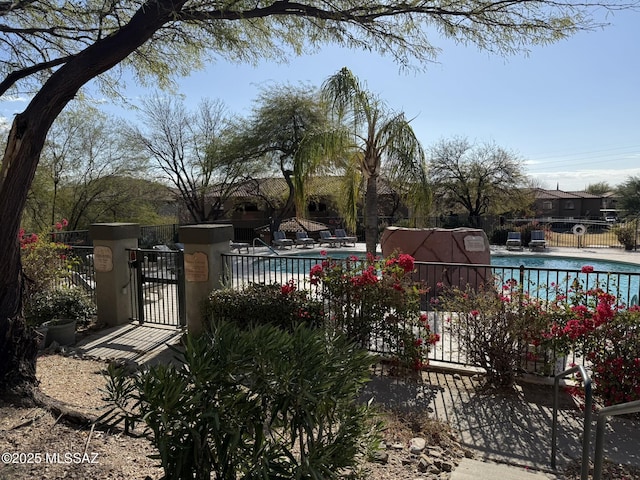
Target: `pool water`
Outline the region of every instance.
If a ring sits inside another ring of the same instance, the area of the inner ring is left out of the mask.
[[[497,283],[515,280],[522,283],[526,290],[535,295],[550,298],[551,290],[557,287],[564,291],[570,290],[577,280],[585,290],[599,286],[614,294],[623,302],[629,304],[637,304],[640,293],[640,265],[611,261],[569,257],[522,255],[492,255],[491,262]],[[285,283],[290,276],[304,278],[313,266],[326,258],[343,259],[353,256],[364,258],[364,254],[357,255],[352,252],[331,251],[324,257],[317,254],[299,253],[284,256],[254,258],[252,266],[247,268],[260,276],[266,282],[268,277]],[[593,273],[581,273],[582,266],[593,266]],[[522,264],[525,268],[524,272],[519,272]]]
[[[552,299],[554,287],[558,287],[560,292],[568,292],[574,289],[576,282],[585,290],[599,287],[615,295],[623,303],[630,305],[637,305],[640,292],[640,265],[614,261],[567,257],[541,256],[492,256],[491,263],[494,267],[495,274],[503,281],[513,278],[521,280],[528,292],[537,292],[535,296],[544,296]],[[587,274],[581,271],[584,266],[593,267],[593,272]],[[521,277],[520,270],[521,264],[525,269]]]
[[[640,273],[640,265],[631,264],[622,262],[569,257],[536,256],[492,255],[490,264],[501,267],[518,267],[523,264],[526,268],[548,269],[551,270],[555,269],[569,271],[580,271],[583,266],[592,266],[596,272],[611,272]]]

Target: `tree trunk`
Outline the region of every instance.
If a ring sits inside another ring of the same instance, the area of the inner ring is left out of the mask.
[[[377,175],[372,175],[367,178],[366,192],[365,197],[365,232],[366,252],[375,255],[378,238],[378,205],[377,182]]]
[[[0,393],[20,391],[27,396],[36,384],[35,363],[37,348],[35,340],[21,317],[22,283],[19,242],[17,238],[21,216],[47,134],[53,122],[67,104],[87,82],[116,65],[149,39],[160,27],[174,18],[174,13],[182,8],[186,0],[158,0],[148,2],[132,17],[131,21],[116,33],[97,41],[75,56],[53,73],[28,105],[24,112],[16,116],[10,131],[0,171],[0,224],[2,228],[0,239]]]

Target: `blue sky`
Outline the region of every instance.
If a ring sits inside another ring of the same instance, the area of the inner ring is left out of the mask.
[[[613,185],[619,184],[631,175],[640,176],[640,28],[640,13],[626,11],[609,17],[610,27],[592,32],[583,32],[557,44],[532,49],[528,56],[496,57],[477,49],[434,38],[433,43],[442,49],[437,62],[420,72],[401,72],[392,59],[375,54],[326,46],[318,54],[291,59],[287,65],[261,63],[258,67],[220,62],[179,81],[179,91],[193,109],[202,98],[222,99],[235,114],[248,115],[261,87],[277,84],[309,84],[317,86],[345,65],[392,109],[404,111],[411,118],[418,137],[426,148],[443,139],[461,136],[477,142],[493,142],[516,153],[525,161],[527,173],[538,180],[543,187],[565,190],[580,190],[591,183],[606,181]],[[0,103],[0,117],[8,118],[25,107],[25,99]],[[134,103],[155,92],[141,89],[130,82],[125,94]],[[135,113],[123,106],[104,104],[103,108],[110,113],[135,120]]]

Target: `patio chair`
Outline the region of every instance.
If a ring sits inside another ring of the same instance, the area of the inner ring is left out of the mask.
[[[241,242],[230,241],[230,250],[232,251],[236,250],[239,253],[246,249],[247,254],[251,251],[249,250],[250,246],[249,243]]]
[[[273,237],[272,244],[279,248],[285,248],[287,247],[292,248],[293,244],[293,240],[286,238],[286,234],[282,231],[275,231]]]
[[[546,249],[546,243],[544,231],[540,230],[535,230],[531,232],[531,239],[529,243],[529,250],[540,249]]]
[[[334,247],[340,244],[341,244],[341,240],[334,236],[327,230],[325,230],[318,232],[320,233],[320,237],[319,244],[321,247],[324,243],[331,247]]]
[[[354,246],[357,241],[357,237],[355,236],[349,236],[347,235],[345,230],[343,229],[336,229],[335,232],[335,237],[339,239],[340,239],[342,245],[351,244]]]
[[[313,238],[309,237],[306,231],[302,231],[300,232],[296,232],[296,238],[294,241],[295,245],[300,246],[304,248],[308,246],[312,246],[311,247],[315,246],[315,241]]]
[[[522,245],[521,234],[520,232],[508,232],[508,236],[506,242],[507,250],[521,250],[523,249]]]

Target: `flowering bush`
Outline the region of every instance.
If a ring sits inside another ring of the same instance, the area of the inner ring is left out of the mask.
[[[569,286],[565,292],[557,283],[549,285],[547,291],[539,291],[536,297],[520,291],[515,283],[506,282],[498,292],[493,286],[479,289],[451,289],[443,292],[439,299],[443,311],[449,312],[452,333],[473,364],[483,367],[487,372],[487,381],[495,386],[507,386],[514,380],[520,358],[544,364],[552,364],[557,356],[567,355],[571,352],[583,355],[587,360],[597,392],[607,405],[640,399],[640,378],[637,374],[640,363],[640,307],[629,307],[588,277],[578,276],[562,284]],[[593,266],[584,265],[579,273],[588,275],[594,272]],[[608,278],[605,282],[611,288],[611,283]]]
[[[496,388],[505,388],[513,384],[520,359],[524,356],[528,346],[538,335],[545,325],[541,317],[541,305],[536,299],[514,288],[513,284],[507,282],[499,292],[492,286],[481,286],[475,289],[468,286],[464,289],[453,287],[443,291],[440,297],[441,309],[449,315],[446,320],[450,325],[450,330],[470,363],[485,369],[487,385]]]
[[[598,393],[606,405],[640,400],[640,347],[640,308],[635,306],[625,310],[620,310],[607,321],[596,328],[593,333],[593,347],[587,354],[587,358],[591,364],[593,371],[592,376]]]
[[[59,280],[70,274],[73,263],[68,254],[70,248],[66,244],[50,241],[50,235],[46,233],[38,234],[28,234],[21,228],[18,235],[21,251],[22,270],[27,280],[27,295],[52,289],[59,286]],[[56,224],[56,229],[61,230],[68,225],[68,220],[64,219]]]
[[[385,259],[368,254],[364,261],[354,255],[345,260],[327,258],[310,269],[311,284],[321,285],[329,314],[329,324],[335,328],[346,333],[350,339],[365,348],[380,350],[385,348],[390,349],[395,360],[404,366],[423,367],[428,360],[427,356],[431,345],[439,340],[438,334],[431,333],[426,315],[420,315],[420,289],[412,277],[414,269],[414,259],[411,255],[395,253]],[[373,345],[371,341],[378,341],[382,343]]]

